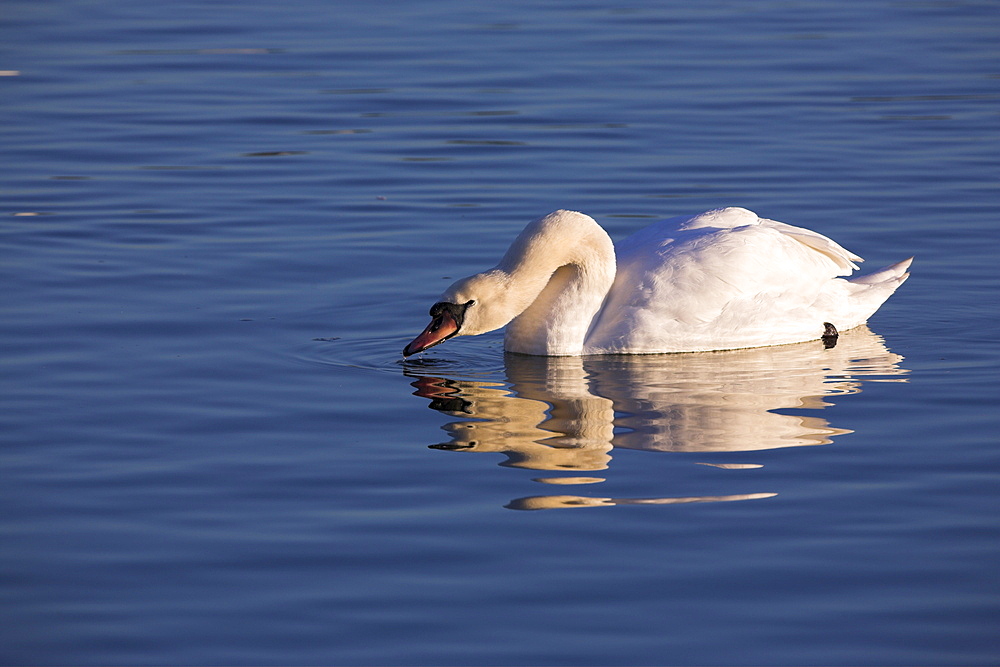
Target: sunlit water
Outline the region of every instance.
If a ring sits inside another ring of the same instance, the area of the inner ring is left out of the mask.
[[[643,3],[621,7],[586,3],[231,3],[12,2],[0,8],[0,384],[0,600],[0,663],[13,664],[996,664],[1000,652],[997,345],[1000,30],[994,2]],[[877,267],[915,255],[912,277],[871,321],[829,349],[818,343],[709,354],[542,359],[503,354],[501,335],[454,340],[404,362],[399,351],[426,324],[426,310],[449,281],[492,265],[528,219],[564,206],[590,213],[618,240],[656,219],[734,204],[829,235]]]

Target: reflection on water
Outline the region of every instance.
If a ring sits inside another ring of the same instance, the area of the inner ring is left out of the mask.
[[[598,357],[538,357],[506,355],[506,382],[439,377],[419,374],[418,367],[408,366],[407,371],[414,379],[415,395],[430,399],[430,408],[457,418],[442,427],[450,439],[430,447],[442,450],[503,453],[507,458],[503,466],[551,471],[599,471],[610,467],[613,448],[682,452],[744,452],[784,447],[829,444],[835,436],[851,432],[815,415],[781,414],[780,409],[819,410],[830,405],[826,397],[860,392],[864,381],[902,381],[907,371],[898,365],[903,358],[887,350],[881,338],[864,327],[842,334],[836,347],[827,348],[820,342],[710,353]],[[759,494],[682,498],[619,499],[561,495],[527,498],[512,502],[508,507],[523,509],[740,500],[769,497],[775,494]],[[552,484],[586,484],[604,481],[602,477],[579,476],[536,478],[540,482]],[[728,470],[761,467],[750,463],[709,463]]]
[[[706,496],[634,499],[556,495],[527,497],[511,501],[506,507],[513,509],[529,510],[567,508],[594,507],[621,505],[640,505],[644,504],[653,505],[713,502],[759,499],[774,497],[776,493],[756,493],[754,494],[739,494],[723,496]]]

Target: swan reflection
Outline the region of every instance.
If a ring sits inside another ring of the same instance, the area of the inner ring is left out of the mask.
[[[907,371],[899,366],[902,357],[887,350],[881,338],[864,327],[843,333],[835,347],[827,348],[819,342],[720,352],[602,357],[536,357],[510,354],[505,357],[506,382],[417,375],[411,366],[407,371],[414,379],[415,395],[429,399],[431,408],[457,418],[443,426],[449,440],[431,447],[443,450],[504,453],[504,466],[547,471],[590,472],[608,469],[614,448],[679,452],[746,452],[785,447],[828,444],[838,435],[852,432],[815,415],[781,414],[782,409],[819,410],[830,405],[826,398],[860,392],[864,381],[902,381]],[[711,497],[623,499],[562,495],[531,497],[512,502],[508,507],[523,509],[740,500],[770,497],[771,493]],[[604,481],[602,477],[576,475],[572,477],[542,477],[535,480],[551,484],[584,484]],[[715,462],[706,464],[728,469],[758,468],[758,464]]]

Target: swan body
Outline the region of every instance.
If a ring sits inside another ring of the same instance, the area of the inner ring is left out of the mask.
[[[431,309],[432,323],[403,350],[406,357],[456,336],[480,334],[506,326],[504,347],[509,352],[549,356],[670,353],[750,348],[816,340],[863,324],[907,278],[911,258],[871,274],[847,279],[862,259],[817,232],[762,218],[747,209],[733,207],[659,221],[623,240],[616,249],[607,233],[590,217],[578,212],[560,210],[531,222],[514,241],[496,267],[453,283]]]

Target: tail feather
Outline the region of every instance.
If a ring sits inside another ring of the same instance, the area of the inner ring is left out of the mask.
[[[850,307],[841,324],[847,324],[842,329],[851,328],[865,322],[895,291],[910,275],[907,271],[913,259],[911,258],[884,268],[873,273],[856,277],[847,281],[850,286],[851,294],[849,299]]]
[[[870,274],[858,276],[847,281],[859,285],[877,285],[883,283],[891,283],[895,281],[896,287],[908,278],[909,274],[907,271],[913,260],[913,256],[905,260],[889,266]]]

